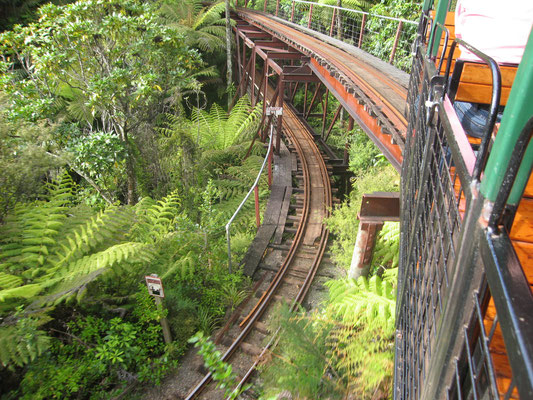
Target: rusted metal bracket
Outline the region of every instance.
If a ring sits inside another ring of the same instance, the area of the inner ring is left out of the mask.
[[[361,209],[358,215],[360,223],[349,273],[349,277],[356,279],[367,275],[371,262],[376,239],[378,233],[381,229],[385,221],[399,221],[400,213],[399,192],[375,192],[371,194],[364,194],[362,200]]]
[[[375,192],[371,194],[364,194],[363,197],[360,211],[358,215],[359,220],[363,223],[382,223],[386,221],[400,221],[400,207],[399,192]]]

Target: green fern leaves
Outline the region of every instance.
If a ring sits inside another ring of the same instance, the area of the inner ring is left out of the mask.
[[[214,103],[209,112],[194,109],[192,115],[192,122],[191,126],[198,126],[200,134],[200,146],[204,149],[223,149],[246,140],[250,140],[252,135],[255,131],[261,114],[262,104],[258,103],[254,108],[251,107],[250,102],[247,96],[242,96],[228,115],[222,107]]]
[[[4,367],[14,365],[21,366],[33,360],[44,352],[48,347],[51,340],[44,331],[38,329],[39,326],[49,321],[49,317],[42,315],[37,315],[37,317],[23,317],[21,309],[18,309],[15,314],[16,324],[0,327],[0,364]]]
[[[375,275],[369,279],[361,278],[357,281],[347,278],[326,283],[330,291],[330,310],[336,317],[340,317],[344,324],[360,324],[372,327],[377,326],[384,327],[386,332],[391,332],[394,330],[395,316],[395,302],[396,296],[395,289],[388,280],[382,280],[379,276]]]

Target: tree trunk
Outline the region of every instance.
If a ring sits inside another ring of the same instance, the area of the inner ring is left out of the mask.
[[[127,204],[131,205],[136,204],[137,200],[136,191],[136,178],[134,160],[134,154],[131,148],[128,138],[128,134],[123,126],[118,126],[118,130],[120,133],[120,137],[126,149],[126,163],[127,185]]]
[[[133,156],[128,143],[127,145],[127,157],[126,161],[127,183],[127,204],[132,205],[136,204],[137,200],[136,191],[136,178],[134,165],[133,160]]]
[[[229,0],[225,0],[225,5],[226,27],[226,36],[227,58],[227,81],[228,109],[231,103],[232,97],[231,93],[232,79],[232,54],[231,50],[232,46],[232,35],[231,28],[230,9],[230,5]]]

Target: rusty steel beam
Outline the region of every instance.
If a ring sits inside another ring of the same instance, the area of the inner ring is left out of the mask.
[[[399,192],[375,192],[370,194],[364,194],[362,199],[361,208],[358,217],[362,223],[382,223],[386,221],[400,221],[400,205]]]
[[[321,82],[319,80],[319,83],[318,83],[314,94],[312,98],[310,106],[306,116],[305,117],[306,119],[309,118],[310,113],[312,110],[316,99],[320,90],[321,86]]]
[[[325,143],[329,137],[332,130],[336,121],[337,121],[339,114],[342,108],[342,105],[339,105],[335,113],[331,123],[329,127],[325,137],[324,138]]]
[[[349,93],[340,82],[337,81],[325,68],[321,66],[313,59],[311,59],[311,68],[324,84],[344,107],[344,108],[376,145],[394,167],[400,171],[403,158],[401,148],[391,142],[391,135],[384,133],[378,122],[377,118],[368,111],[363,104],[360,103],[353,93]]]
[[[315,76],[316,75],[298,74],[286,74],[285,77],[285,81],[288,82],[308,82],[306,83],[320,82],[320,79]]]
[[[250,38],[263,39],[268,39],[272,37],[270,35],[263,32],[250,32],[245,34]]]
[[[264,41],[262,40],[258,40],[253,43],[257,46],[263,47],[282,48],[288,47],[288,45],[278,39],[275,39],[271,41],[269,40]],[[269,37],[272,38],[272,36]]]
[[[297,60],[302,58],[302,54],[300,53],[285,51],[287,52],[273,51],[267,51],[267,56],[272,59],[291,60]]]
[[[347,140],[345,144],[344,152],[343,157],[343,164],[345,164],[347,165],[349,161],[349,154],[350,144],[348,140]],[[349,119],[347,131],[352,131],[354,126],[354,121],[353,117],[350,116]]]
[[[300,82],[296,82],[292,93],[290,99],[291,104],[293,101]]]
[[[323,100],[322,104],[323,104],[322,126],[321,133],[321,137],[324,137],[326,122],[327,110],[328,106],[329,88],[326,84],[327,89],[325,95],[322,100]]]
[[[236,30],[246,33],[260,32],[265,33],[259,28],[253,25],[248,25],[245,27],[238,27],[240,26],[235,27],[235,31]]]

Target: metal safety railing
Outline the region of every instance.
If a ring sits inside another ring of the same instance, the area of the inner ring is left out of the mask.
[[[360,48],[373,55],[406,71],[410,69],[412,44],[416,36],[418,22],[399,18],[377,15],[368,12],[302,0],[240,0],[241,5],[261,11],[267,12],[287,21],[294,23]]]
[[[269,174],[269,187],[271,184],[271,173],[272,155],[273,133],[274,122],[270,123],[270,135],[267,153],[263,161],[262,165],[252,186],[234,213],[225,226],[227,243],[228,259],[228,267],[229,273],[232,273],[231,237],[230,232],[231,225],[253,192],[255,196],[255,201],[256,223],[259,228],[260,223],[259,206],[259,182],[266,165],[268,162]],[[267,114],[271,112],[268,108],[267,110]]]

